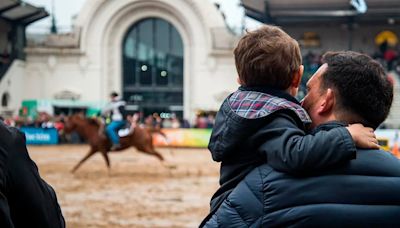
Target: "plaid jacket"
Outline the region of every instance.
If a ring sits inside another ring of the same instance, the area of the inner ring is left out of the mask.
[[[283,98],[278,97],[268,94],[255,91],[246,91],[238,90],[229,96],[228,101],[231,109],[238,115],[244,118],[251,119],[261,118],[269,115],[277,111],[285,109],[291,110],[306,124],[311,123],[311,119],[307,113],[300,105]]]

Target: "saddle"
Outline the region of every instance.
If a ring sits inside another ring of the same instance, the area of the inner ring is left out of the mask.
[[[121,128],[116,130],[117,133],[120,138],[123,137],[124,137],[128,136],[132,134],[134,130],[135,129],[130,126],[130,125],[126,125]],[[105,126],[104,128],[103,126],[99,132],[100,133],[104,135],[108,138],[108,134],[107,134]]]
[[[133,129],[132,129],[129,127],[125,127],[123,128],[118,130],[118,132],[117,132],[119,137],[125,137],[133,133]]]

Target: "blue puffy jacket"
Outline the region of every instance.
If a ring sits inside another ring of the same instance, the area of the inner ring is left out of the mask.
[[[229,195],[205,225],[205,227],[400,227],[400,161],[389,153],[381,150],[361,150],[357,150],[357,158],[339,165],[328,170],[321,170],[318,174],[297,176],[287,174],[276,171],[266,164],[259,166],[247,175]],[[331,123],[322,126],[317,130],[334,128],[342,125],[335,123]]]

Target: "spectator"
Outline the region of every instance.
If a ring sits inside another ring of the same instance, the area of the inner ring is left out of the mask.
[[[181,127],[184,128],[191,128],[191,126],[188,120],[184,118],[183,117]]]
[[[171,127],[176,129],[181,127],[181,125],[179,119],[175,116],[177,115],[173,114],[171,120]]]
[[[384,53],[384,60],[386,61],[387,65],[387,70],[390,71],[392,70],[393,64],[393,63],[397,57],[397,53],[394,51],[396,50],[394,50],[390,48],[391,49],[386,50]]]
[[[207,119],[207,128],[213,128],[215,121],[215,116],[211,114],[208,114]]]
[[[208,123],[207,119],[204,114],[202,114],[196,117],[196,125],[195,123],[196,128],[207,128]]]
[[[172,122],[171,118],[166,118],[162,120],[162,127],[165,128],[172,128]]]
[[[49,185],[41,178],[36,165],[31,159],[26,148],[24,134],[13,128],[6,126],[1,120],[0,125],[0,132],[1,136],[0,143],[0,213],[0,227],[32,227],[55,228],[61,228],[65,227],[65,222],[53,188]]]

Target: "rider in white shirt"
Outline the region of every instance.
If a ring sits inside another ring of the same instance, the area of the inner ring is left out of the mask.
[[[112,92],[110,95],[111,101],[107,106],[103,108],[102,113],[102,115],[111,114],[111,122],[107,125],[106,130],[106,132],[113,144],[112,150],[116,150],[120,147],[119,138],[118,133],[117,135],[117,130],[121,128],[126,124],[125,121],[124,117],[125,109],[126,102],[121,99],[116,92]]]

